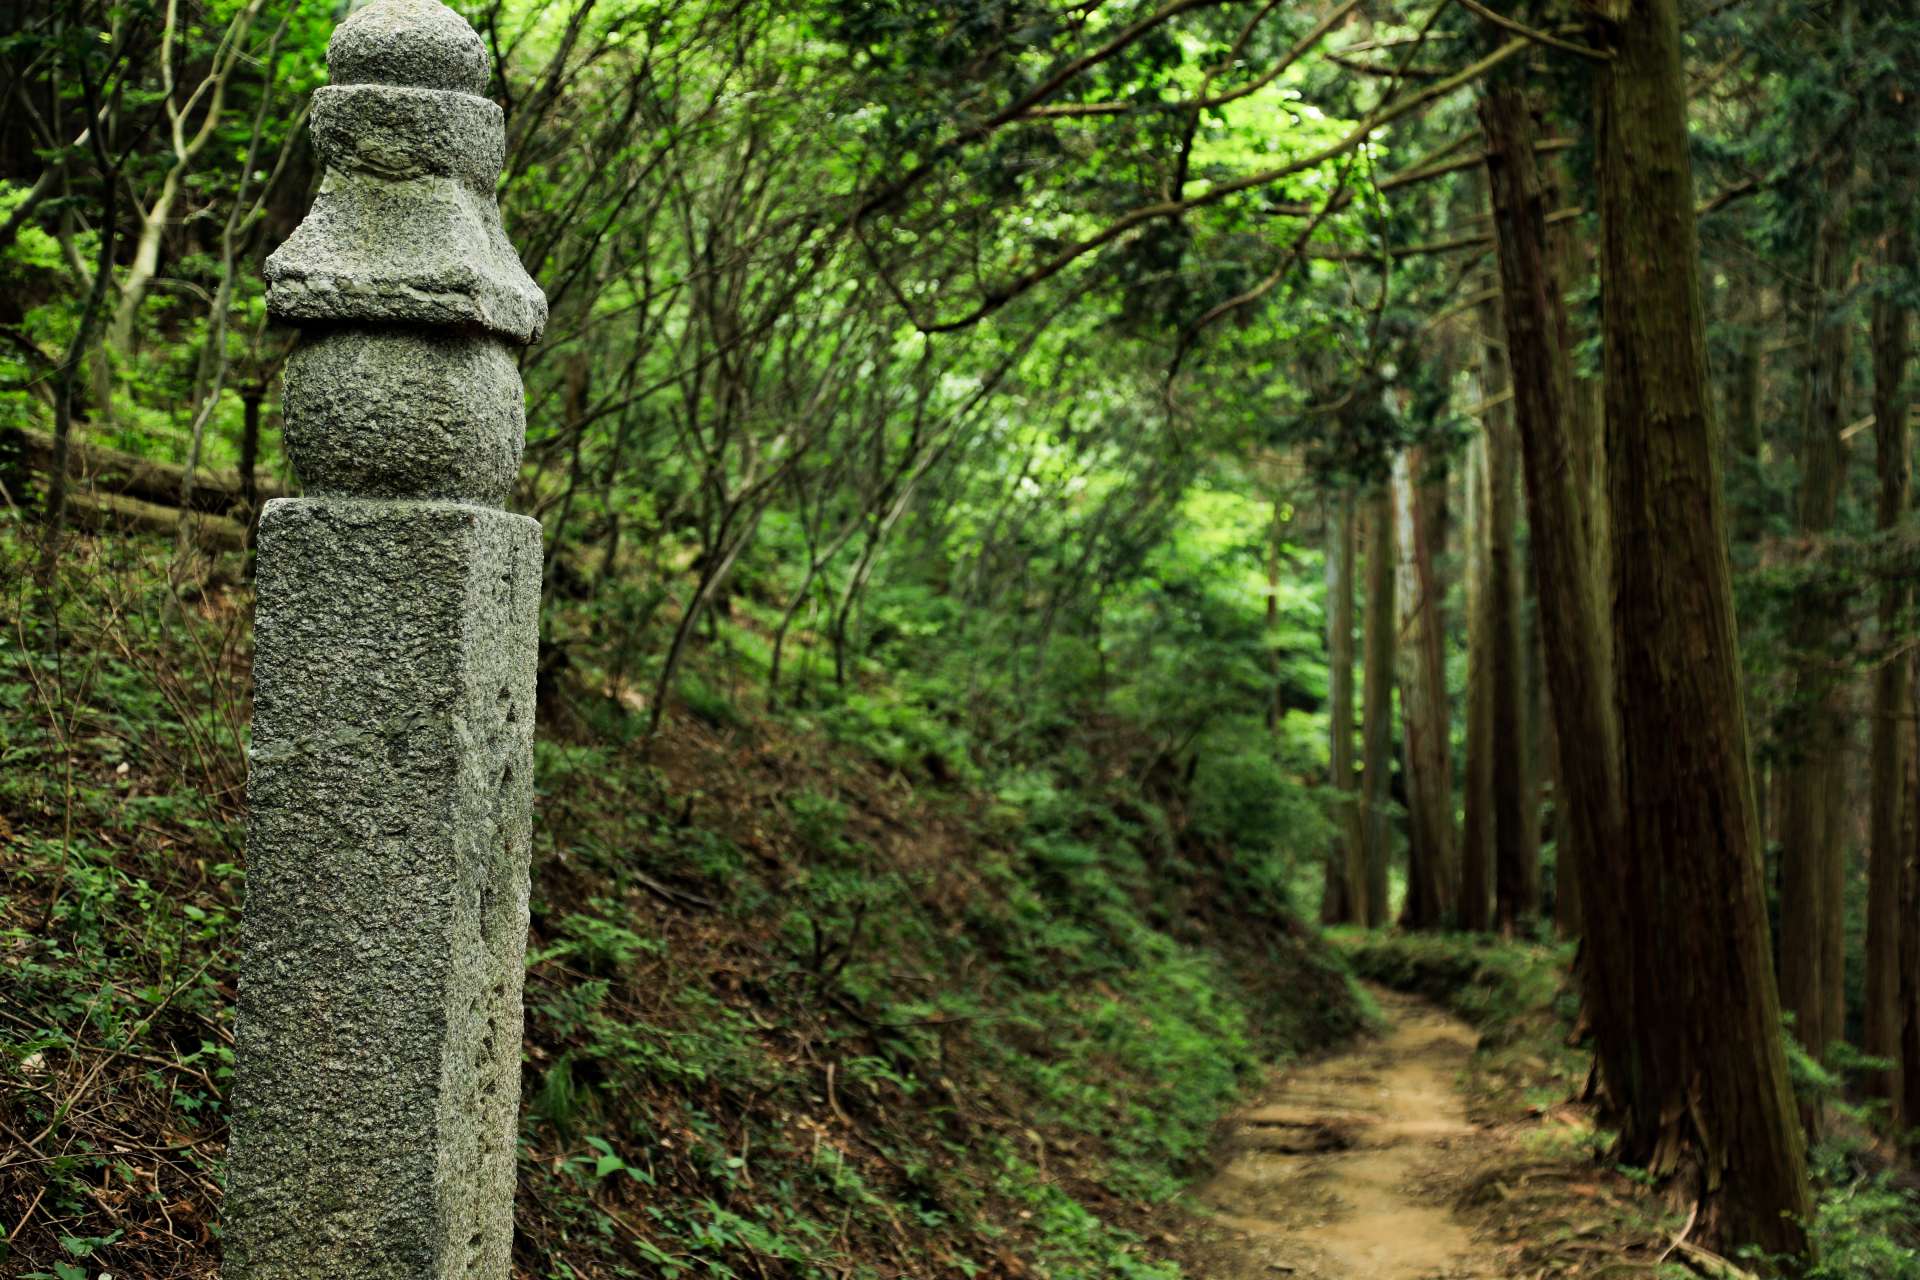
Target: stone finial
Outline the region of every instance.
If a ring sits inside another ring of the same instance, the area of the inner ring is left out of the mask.
[[[546,322],[546,301],[504,236],[494,192],[504,157],[504,121],[500,107],[479,95],[488,80],[486,47],[464,20],[438,0],[377,0],[346,19],[328,45],[335,83],[316,91],[310,120],[326,176],[310,214],[266,262],[269,312],[310,331],[289,362],[285,408],[288,453],[309,495],[503,502],[519,464],[524,436],[523,392],[513,359],[500,344],[534,342]]]
[[[293,322],[392,321],[478,330],[523,345],[537,340],[546,324],[546,302],[504,235],[494,191],[504,160],[504,116],[497,105],[476,95],[485,87],[488,59],[478,36],[458,15],[436,0],[377,0],[342,23],[328,47],[334,83],[315,92],[312,114],[313,138],[325,170],[319,195],[306,219],[267,261],[268,307],[274,317]]]
[[[490,66],[482,39],[464,20],[438,0],[384,0],[353,13],[335,31],[328,45],[328,63],[335,85],[367,83],[462,91],[480,96],[485,90]]]

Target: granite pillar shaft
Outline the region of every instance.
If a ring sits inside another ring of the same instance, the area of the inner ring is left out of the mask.
[[[539,526],[527,518],[458,503],[299,499],[271,503],[261,521],[246,937],[232,1187],[229,1273],[253,1280],[396,1279],[507,1275],[521,1032],[520,992],[526,934],[534,656],[540,568]]]

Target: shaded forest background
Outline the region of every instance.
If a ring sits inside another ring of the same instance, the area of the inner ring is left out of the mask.
[[[1647,1182],[1700,1179],[1717,1241],[1797,1250],[1811,1221],[1835,1275],[1912,1274],[1892,1236],[1912,1211],[1880,1175],[1920,1102],[1920,1003],[1908,420],[1920,24],[1856,3],[1122,3],[503,3],[458,6],[487,40],[509,135],[500,198],[509,236],[553,306],[545,341],[523,353],[529,451],[510,505],[544,522],[539,829],[519,1262],[530,1275],[1171,1275],[1153,1214],[1204,1161],[1210,1127],[1264,1061],[1354,1029],[1366,1011],[1308,921],[1502,933],[1547,969],[1583,923],[1602,1106]],[[0,31],[0,480],[6,505],[0,832],[8,974],[0,1235],[38,1274],[207,1275],[212,1262],[243,809],[251,529],[262,501],[298,489],[279,445],[279,378],[293,335],[266,322],[259,264],[301,218],[317,185],[305,114],[340,9],[282,1],[22,3]],[[1757,1075],[1780,1112],[1744,1174],[1715,1123],[1682,1124],[1620,1055],[1686,1015],[1719,1017],[1720,1059],[1677,1033],[1650,1077]],[[1663,1005],[1661,932],[1778,964],[1780,997],[1709,976]],[[1620,850],[1618,891],[1581,907],[1579,850]],[[1699,353],[1698,386],[1645,354]],[[1811,1192],[1790,1131],[1817,1139]]]

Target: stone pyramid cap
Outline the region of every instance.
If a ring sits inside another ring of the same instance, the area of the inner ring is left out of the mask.
[[[334,32],[327,48],[332,82],[337,85],[368,83],[485,93],[490,64],[483,40],[463,18],[438,0],[378,0],[352,13]]]
[[[503,229],[494,191],[504,160],[504,117],[498,105],[481,95],[488,81],[488,58],[480,37],[457,13],[437,0],[376,0],[341,23],[328,46],[334,83],[315,92],[312,137],[326,173],[309,214],[265,263],[268,309],[277,318],[299,324],[352,322],[397,323],[482,331],[521,345],[538,340],[547,318],[546,298],[523,268]]]

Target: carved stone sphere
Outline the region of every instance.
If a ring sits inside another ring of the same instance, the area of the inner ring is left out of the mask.
[[[299,479],[310,496],[458,500],[497,506],[504,502],[517,472],[524,444],[524,392],[515,361],[500,338],[470,332],[350,325],[309,332],[288,360],[284,394],[285,444]]]
[[[378,0],[354,12],[335,30],[328,47],[328,60],[334,84],[373,83],[484,94],[488,81],[489,62],[485,44],[466,20],[438,0]]]

